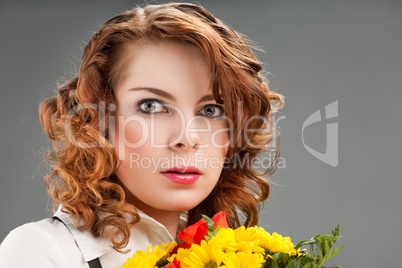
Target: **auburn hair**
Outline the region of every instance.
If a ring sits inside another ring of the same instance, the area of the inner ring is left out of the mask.
[[[269,183],[263,178],[272,174],[276,169],[279,156],[279,145],[274,149],[275,155],[266,171],[260,171],[256,169],[253,161],[262,153],[272,150],[272,140],[279,134],[278,129],[272,122],[272,114],[282,108],[285,99],[282,95],[271,90],[262,74],[262,65],[253,52],[251,46],[241,34],[233,30],[202,7],[198,5],[186,3],[170,3],[134,8],[118,15],[106,22],[92,37],[84,49],[81,66],[76,77],[58,87],[57,96],[43,101],[39,107],[40,120],[46,134],[53,141],[53,150],[46,155],[51,162],[51,173],[44,179],[54,206],[62,204],[65,211],[75,217],[77,226],[81,230],[91,229],[95,236],[109,235],[115,250],[120,251],[128,244],[131,227],[141,219],[135,207],[126,201],[126,193],[118,183],[115,171],[118,165],[118,160],[113,148],[109,144],[109,133],[107,127],[102,127],[112,113],[110,105],[115,103],[114,88],[124,74],[125,53],[128,47],[143,41],[160,42],[176,42],[197,47],[201,49],[209,65],[212,75],[211,88],[217,103],[223,103],[225,114],[232,122],[231,144],[228,149],[227,158],[216,187],[204,201],[187,213],[189,226],[199,220],[202,214],[211,216],[220,210],[226,210],[229,226],[235,228],[241,225],[253,226],[258,224],[258,215],[262,202],[269,197]],[[99,112],[98,105],[103,105],[105,112]],[[247,128],[253,129],[253,133],[247,132]]]

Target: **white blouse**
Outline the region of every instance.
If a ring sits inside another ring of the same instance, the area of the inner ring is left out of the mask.
[[[156,245],[173,241],[174,239],[163,225],[142,212],[138,211],[141,217],[140,221],[132,227],[130,239],[128,245],[122,250],[131,249],[127,254],[119,253],[113,249],[110,240],[105,237],[97,238],[92,234],[90,230],[80,231],[74,227],[74,219],[69,214],[62,212],[60,206],[54,215],[60,218],[68,227],[68,228],[61,222],[52,218],[48,218],[37,222],[28,223],[12,230],[4,240],[0,246],[0,268],[20,267],[45,268],[52,268],[56,267],[65,268],[88,268],[88,261],[99,258],[102,268],[115,268],[124,264],[129,257],[132,257],[136,250],[146,250],[149,244]],[[186,221],[182,216],[179,223],[179,231],[185,227]]]

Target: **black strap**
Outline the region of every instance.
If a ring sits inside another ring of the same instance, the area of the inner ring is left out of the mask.
[[[99,258],[96,258],[96,259],[89,261],[88,264],[90,268],[102,268]]]
[[[95,258],[97,259],[94,259],[90,261],[88,261],[88,264],[90,268],[102,268],[99,258]],[[68,227],[65,223],[65,222],[60,219],[59,217],[55,216],[52,217],[52,218],[59,221],[63,223],[70,232],[71,234],[71,232]]]

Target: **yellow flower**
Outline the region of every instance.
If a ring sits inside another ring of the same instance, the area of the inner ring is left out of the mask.
[[[177,254],[174,254],[172,255],[168,258],[169,262],[173,262],[175,258],[179,261],[180,261],[188,256],[190,252],[190,249],[180,248],[177,250]]]
[[[193,244],[189,250],[188,256],[182,259],[180,263],[181,267],[188,268],[212,268],[217,267],[221,265],[224,254],[220,246],[215,243],[214,238],[213,238],[207,242],[205,240],[201,241],[201,245]]]
[[[235,252],[231,252],[225,256],[224,261],[224,265],[220,267],[231,268],[261,268],[262,265],[265,261],[262,253],[253,253],[250,249],[246,249],[243,251]]]
[[[260,240],[259,245],[270,252],[270,253],[274,253],[279,252],[291,254],[296,254],[299,252],[294,249],[294,246],[289,237],[284,237],[276,233],[275,232],[271,235],[262,228],[255,227],[251,227],[255,229],[256,229],[258,239]]]
[[[136,251],[133,257],[127,259],[126,264],[125,262],[123,266],[126,268],[154,268],[158,260],[156,255],[150,255],[149,253],[142,251]]]
[[[174,241],[171,242],[166,244],[167,243],[162,243],[161,246],[161,250],[165,250],[168,253],[173,250],[173,248],[178,244]]]
[[[146,252],[140,250],[136,251],[134,255],[126,261],[123,266],[126,268],[153,268],[162,263],[167,263],[167,257],[169,252],[176,246],[176,242],[172,242],[167,244],[163,243],[159,246],[155,246],[151,251],[152,244],[149,244]]]
[[[220,229],[216,237],[216,243],[218,243],[226,253],[232,252],[243,251],[248,249],[254,252],[263,253],[264,249],[258,245],[259,241],[258,239],[257,230],[253,228],[246,228],[242,226],[234,230],[229,228]]]

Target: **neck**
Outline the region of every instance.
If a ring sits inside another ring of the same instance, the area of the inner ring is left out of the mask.
[[[146,204],[140,200],[135,196],[119,181],[119,184],[124,190],[126,194],[126,200],[137,208],[160,223],[165,226],[170,235],[175,239],[176,239],[179,222],[180,216],[180,211],[171,211],[161,210],[150,206]]]
[[[179,224],[180,212],[174,211],[162,211],[158,210],[156,211],[142,210],[143,212],[157,221],[165,226],[165,227],[171,236],[176,240],[178,227]]]

